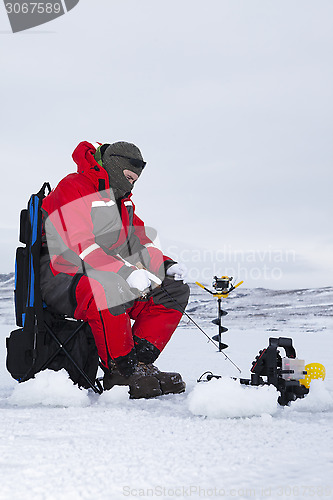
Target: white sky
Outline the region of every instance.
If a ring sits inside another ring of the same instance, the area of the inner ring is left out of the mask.
[[[223,254],[246,285],[280,288],[332,285],[332,158],[332,91],[333,5],[330,0],[199,0],[81,0],[74,10],[52,22],[26,32],[11,34],[4,6],[0,5],[1,124],[2,176],[0,205],[1,227],[0,273],[13,271],[19,213],[30,195],[47,179],[53,186],[76,166],[71,159],[72,150],[82,140],[108,142],[126,140],[139,146],[148,164],[133,193],[138,214],[148,224],[158,229],[165,250],[183,259],[192,272],[191,278],[205,279],[217,272],[224,274]]]

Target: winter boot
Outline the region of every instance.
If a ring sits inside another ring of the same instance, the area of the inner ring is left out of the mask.
[[[182,378],[180,374],[176,372],[161,372],[155,376],[159,381],[162,394],[177,394],[181,393],[185,391],[186,385]]]
[[[133,379],[130,384],[129,389],[130,398],[134,399],[147,398],[145,399],[152,398],[162,395],[162,391],[158,379],[153,376],[132,376]]]
[[[103,380],[103,386],[104,390],[109,390],[116,385],[125,386],[129,386],[130,399],[151,398],[162,395],[162,389],[161,391],[159,380],[155,377],[147,373],[140,367],[136,367],[135,371],[131,376],[127,377],[121,375],[119,371],[115,368],[105,372]]]
[[[177,394],[181,393],[185,391],[186,385],[182,378],[180,374],[176,372],[163,372],[158,369],[155,365],[151,364],[145,365],[139,362],[138,367],[139,367],[149,375],[151,375],[158,379],[162,393],[163,394]]]

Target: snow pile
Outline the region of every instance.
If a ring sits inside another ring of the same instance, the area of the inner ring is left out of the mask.
[[[190,394],[188,397],[188,403],[189,409],[193,414],[216,418],[241,417],[246,417],[259,416],[263,414],[274,414],[277,410],[277,400],[278,394],[274,386],[270,386],[250,387],[242,385],[236,380],[229,378],[223,378],[219,379],[212,379],[211,381],[199,383]]]
[[[116,404],[123,404],[129,401],[129,387],[127,386],[114,386],[111,390],[105,391],[101,395],[98,400],[98,404],[102,406],[106,406]]]
[[[319,379],[315,379],[311,381],[310,390],[308,394],[302,399],[298,399],[291,404],[290,409],[292,410],[301,411],[320,412],[329,410],[333,410],[333,399],[332,395],[328,390],[326,386],[325,382]]]
[[[85,390],[79,390],[69,378],[65,370],[56,371],[46,370],[37,374],[35,378],[23,383],[16,385],[12,394],[7,400],[9,404],[19,406],[34,406],[38,405],[68,407],[89,406],[88,392]]]

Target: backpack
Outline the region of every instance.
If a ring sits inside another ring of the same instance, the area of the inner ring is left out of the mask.
[[[40,287],[40,256],[42,241],[42,214],[41,207],[46,191],[51,192],[50,184],[45,182],[39,191],[31,196],[26,209],[21,210],[20,219],[19,241],[25,246],[17,247],[15,265],[15,290],[14,294],[16,323],[19,328],[11,332],[6,341],[7,354],[6,365],[8,372],[19,382],[23,382],[32,378],[37,373],[45,369],[51,369],[56,371],[65,368],[73,382],[81,387],[90,388],[99,393],[103,392],[101,385],[96,378],[99,359],[94,339],[88,323],[53,313],[43,302]]]

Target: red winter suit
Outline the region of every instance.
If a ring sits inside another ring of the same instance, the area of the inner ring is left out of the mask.
[[[56,312],[68,315],[88,322],[92,330],[102,364],[107,368],[113,359],[119,368],[140,361],[147,363],[153,362],[167,343],[178,324],[188,300],[189,290],[186,284],[165,276],[165,271],[175,262],[163,255],[148,236],[145,226],[135,213],[135,207],[130,196],[115,200],[111,195],[108,173],[94,160],[95,146],[87,142],[81,142],[72,154],[77,167],[77,173],[68,174],[43,201],[43,243],[41,259],[41,286],[43,298],[47,305]],[[140,265],[163,279],[163,287],[154,288],[142,299],[127,285],[126,278]]]

